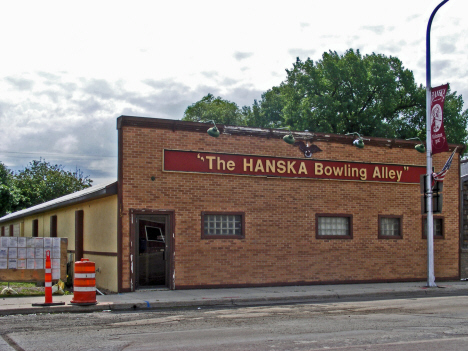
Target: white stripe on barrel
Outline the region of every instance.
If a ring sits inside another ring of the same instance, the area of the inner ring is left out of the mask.
[[[97,289],[94,287],[74,287],[74,291],[77,292],[89,292],[94,291]]]
[[[75,278],[95,278],[95,273],[75,273]]]

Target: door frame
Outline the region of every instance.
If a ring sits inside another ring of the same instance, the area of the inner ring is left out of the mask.
[[[137,266],[138,262],[136,258],[139,256],[137,251],[138,247],[137,241],[139,236],[136,232],[136,219],[145,216],[168,216],[168,228],[166,228],[166,240],[169,240],[169,250],[165,251],[166,255],[166,260],[170,260],[166,267],[166,278],[165,286],[171,290],[175,289],[174,271],[175,267],[174,261],[175,245],[175,210],[162,210],[140,209],[130,209],[130,253],[129,261],[131,269],[130,276],[131,274],[131,291],[135,291],[138,283],[137,270]]]

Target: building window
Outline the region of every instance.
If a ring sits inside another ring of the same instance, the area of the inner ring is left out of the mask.
[[[21,236],[20,229],[20,224],[14,224],[13,227],[13,236],[17,237]]]
[[[352,239],[352,215],[340,214],[316,214],[316,238],[323,239]]]
[[[244,213],[218,212],[202,212],[202,238],[210,239],[215,238],[235,238],[237,239],[245,237],[245,224]]]
[[[38,219],[36,219],[32,221],[32,237],[38,237]]]
[[[378,237],[382,239],[402,239],[402,216],[397,216],[379,215],[379,228]]]
[[[57,237],[57,215],[52,215],[54,216],[50,216],[50,237]]]
[[[75,211],[75,261],[79,261],[83,258],[84,252],[84,211],[82,210],[79,210]]]
[[[444,224],[443,217],[438,216],[434,216],[433,219],[433,235],[434,239],[443,239],[444,237]],[[422,235],[423,239],[426,239],[427,227],[427,217],[423,217],[423,221],[422,225],[423,231]]]
[[[5,228],[3,225],[1,228],[1,236],[5,236]]]

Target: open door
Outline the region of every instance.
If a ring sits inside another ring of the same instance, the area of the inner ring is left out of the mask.
[[[170,215],[136,215],[135,241],[136,257],[135,261],[136,265],[135,279],[137,288],[142,288],[164,286],[170,287],[170,266],[171,254]]]

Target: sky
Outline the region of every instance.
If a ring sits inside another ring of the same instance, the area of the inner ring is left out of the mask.
[[[79,169],[93,180],[95,185],[117,180],[117,140],[116,119],[121,115],[176,119],[181,119],[186,108],[209,93],[244,106],[260,99],[262,93],[281,83],[297,58],[319,60],[329,50],[342,54],[349,49],[360,50],[362,55],[375,53],[399,57],[405,68],[413,70],[417,84],[426,84],[426,29],[431,13],[442,0],[378,0],[238,1],[138,1],[26,1],[18,0],[0,2],[0,48],[0,161],[13,170],[23,169],[33,160],[43,159],[72,171]],[[467,101],[468,95],[468,0],[451,0],[439,9],[432,24],[431,39],[432,87],[447,83]]]

